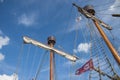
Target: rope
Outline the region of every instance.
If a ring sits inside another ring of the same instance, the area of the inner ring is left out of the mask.
[[[90,34],[90,42],[92,45],[92,38],[91,31],[89,27],[89,23],[87,26],[89,30]],[[90,46],[90,57],[92,60],[92,46]],[[91,80],[92,76],[91,77],[92,73],[92,69],[91,71],[90,69],[89,80]]]
[[[99,53],[98,50],[96,50],[96,53],[97,53],[95,57],[97,59],[97,68],[98,68],[98,70],[100,70],[100,62],[99,62],[98,53]],[[95,41],[93,42],[93,46],[96,47],[96,49],[97,49],[97,43]],[[101,74],[99,73],[99,78],[100,78],[100,80],[103,79],[101,78]],[[94,34],[93,31],[91,32],[91,36],[94,36],[92,34]],[[92,29],[93,30],[93,29]],[[95,50],[95,49],[94,49]],[[93,56],[92,57],[93,57]]]
[[[77,26],[75,30],[77,31],[75,31],[76,35],[75,33],[74,44],[74,49],[76,49],[76,46],[77,42],[76,44],[78,37],[78,32],[77,28],[78,30]],[[75,53],[72,54],[75,55]]]
[[[105,53],[106,53],[103,47],[104,47],[103,44],[104,46],[102,39],[100,41],[100,38],[98,37],[98,39],[94,41],[94,43],[98,44],[96,45],[101,47],[97,47],[99,48],[98,49],[96,47],[95,50],[96,48],[98,50],[99,49],[99,51],[102,51],[97,53],[103,53],[101,55],[103,54],[104,56],[98,56],[102,58],[98,58],[102,61],[100,61],[101,65],[103,61],[101,60],[104,58],[105,58],[107,62],[106,63],[104,66],[108,63],[107,69],[109,69],[111,74],[112,71],[113,75],[116,75],[115,71],[114,71],[110,62]],[[94,33],[98,36],[100,36],[100,34],[95,30],[94,29]],[[93,33],[90,34],[93,35]],[[96,43],[98,42],[99,44]],[[90,76],[91,78],[91,73]],[[96,39],[95,37],[94,39]],[[93,55],[92,57],[94,57]],[[100,64],[99,66],[101,66]],[[103,71],[105,71],[104,69]],[[107,77],[109,77],[108,75]],[[90,26],[90,25],[89,24],[89,26]],[[94,47],[95,47],[95,46],[94,45]],[[96,53],[96,55],[97,55],[97,54]],[[102,64],[102,66],[103,66],[103,65]]]
[[[113,77],[115,75],[117,75],[113,68],[113,67],[110,62],[110,61],[107,56],[105,51],[102,46],[102,50],[104,51],[103,55],[104,53],[106,60],[110,67],[113,73]]]
[[[28,49],[26,57],[26,60],[24,62],[25,65],[23,67],[23,69],[25,69],[22,74],[25,74],[26,72],[25,66],[28,66],[27,65],[28,61],[30,52],[31,46],[29,46]],[[25,76],[22,76],[22,80],[24,80]]]
[[[21,48],[22,49],[20,49],[18,58],[16,68],[15,72],[17,75],[19,71],[19,67],[21,63],[21,60],[23,52],[23,49],[24,47],[22,43]]]
[[[105,62],[109,64],[107,65],[111,68],[108,70],[112,70],[113,74],[115,74],[115,73],[109,60],[107,57],[108,56],[104,53],[106,53],[103,47],[102,46],[101,44],[101,50],[104,56],[105,55],[104,59],[105,58],[107,62]],[[105,63],[105,65],[106,65],[106,64]]]
[[[77,29],[75,29],[76,34],[75,32],[74,43],[74,49],[76,49],[76,44],[78,37],[78,29],[77,31],[78,28],[76,26]],[[71,16],[73,11],[73,7],[72,5],[71,10],[69,17],[69,21],[70,20],[67,25],[68,25],[67,28],[66,27],[64,32],[67,31],[68,27],[69,29],[70,23],[72,16]],[[73,77],[71,73],[72,69],[71,71],[71,67],[70,70],[68,74],[70,75],[69,78],[70,76],[70,80],[72,80],[72,76]],[[64,37],[65,38],[66,35],[63,36],[62,41]],[[73,66],[74,66],[73,62],[72,65]],[[75,53],[72,54],[75,55]],[[57,76],[55,79],[56,80]]]
[[[86,33],[84,34],[82,30],[82,27],[80,27],[80,31],[81,30],[80,32],[82,33],[85,43],[87,40]]]
[[[48,54],[45,54],[49,51],[45,51],[45,53],[44,53],[42,58],[38,69],[35,75],[35,76],[34,80],[37,80],[41,69],[43,64],[45,60],[45,57],[47,56],[44,56]]]
[[[59,44],[63,43],[63,41],[66,37],[67,36],[64,32],[68,31],[68,30],[70,26],[70,21],[71,21],[72,17],[73,7],[73,5],[70,10],[70,15],[69,13],[68,19],[70,20],[69,22],[68,20],[67,26],[68,27],[66,27],[62,30],[64,34],[63,35],[60,41],[62,42]]]
[[[36,55],[33,56],[33,60],[31,62],[32,66],[29,73],[28,77],[29,79],[32,73],[33,69],[33,68],[35,64],[35,62],[34,64],[37,54],[38,50],[37,46],[34,53]]]

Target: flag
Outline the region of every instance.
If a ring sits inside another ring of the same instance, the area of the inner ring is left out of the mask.
[[[80,75],[80,74],[89,70],[90,70],[94,69],[93,62],[91,58],[89,61],[85,63],[82,67],[76,70],[75,75]]]

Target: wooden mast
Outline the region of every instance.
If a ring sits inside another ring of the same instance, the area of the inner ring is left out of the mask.
[[[50,80],[54,80],[54,53],[51,49],[50,52]],[[53,36],[49,36],[51,37],[48,37],[48,44],[52,49],[54,46],[55,42],[55,38]]]
[[[50,51],[50,80],[54,80],[54,55],[53,51]],[[53,47],[52,43],[50,46]]]
[[[100,24],[104,27],[109,30],[113,29],[102,21],[98,19],[93,15],[95,15],[95,11],[91,6],[87,6],[83,8],[80,7],[74,3],[73,2],[73,6],[77,7],[79,12],[83,14],[85,17],[90,18],[91,18],[99,32],[105,42],[112,54],[119,66],[120,64],[120,56],[119,56],[117,51],[116,50],[113,46],[112,43],[111,43],[106,35],[99,24]]]
[[[26,36],[23,37],[24,43],[26,43],[26,44],[32,44],[36,46],[40,47],[45,49],[50,50],[50,80],[54,80],[54,53],[59,54],[61,56],[71,61],[75,62],[76,60],[78,60],[78,57],[70,55],[69,53],[66,53],[57,49],[54,48],[54,44],[56,43],[55,38],[53,36],[48,37],[48,45],[46,45],[42,43],[32,39]],[[48,46],[49,45],[49,46]]]
[[[97,22],[98,21],[94,20],[93,21],[96,26],[96,27],[104,40],[111,52],[118,64],[120,65],[120,55],[119,57],[118,53],[109,40],[104,32],[100,26]]]

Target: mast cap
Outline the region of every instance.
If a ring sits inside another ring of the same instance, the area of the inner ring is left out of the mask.
[[[49,36],[47,40],[48,40],[48,44],[49,46],[52,42],[53,46],[56,42],[56,40],[54,36]]]
[[[95,15],[95,11],[92,5],[86,5],[83,9],[87,11],[89,13],[93,15]]]

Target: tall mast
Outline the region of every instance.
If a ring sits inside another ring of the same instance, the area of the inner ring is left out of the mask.
[[[78,8],[78,11],[84,15],[85,17],[90,18],[91,18],[99,32],[105,42],[112,54],[119,66],[120,64],[120,56],[119,56],[117,51],[116,50],[113,46],[112,43],[111,43],[106,35],[99,24],[100,24],[107,29],[109,30],[113,29],[108,25],[106,24],[102,21],[98,19],[93,15],[95,15],[95,11],[92,7],[88,6],[87,6],[83,8],[80,7],[73,3],[74,6]]]
[[[55,65],[54,60],[54,53],[51,49],[50,51],[50,80],[54,80],[54,63]],[[55,43],[56,43],[55,38],[53,36],[49,36],[51,37],[48,37],[48,45],[52,48],[53,48]]]

